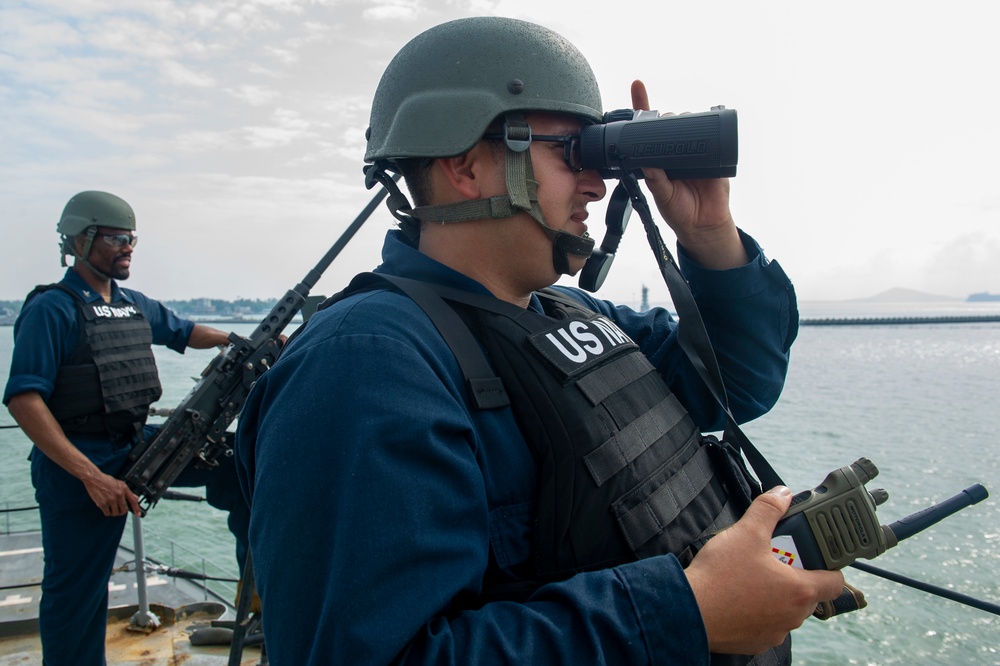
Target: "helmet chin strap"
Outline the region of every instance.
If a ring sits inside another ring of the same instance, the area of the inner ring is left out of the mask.
[[[553,239],[553,264],[556,271],[560,274],[571,275],[577,271],[572,271],[569,265],[569,253],[585,259],[590,258],[596,242],[587,234],[581,237],[562,231],[557,231],[550,235]],[[546,227],[547,232],[553,231]]]
[[[97,226],[92,226],[87,229],[84,246],[82,253],[77,253],[74,239],[71,237],[63,236],[63,250],[61,256],[61,266],[67,267],[66,255],[69,254],[66,250],[67,246],[71,248],[76,263],[82,264],[99,277],[105,280],[112,280],[111,276],[107,275],[98,269],[85,258],[89,256],[97,230]]]
[[[508,194],[486,198],[448,204],[423,206],[411,209],[400,207],[398,197],[392,203],[394,216],[403,221],[402,215],[411,220],[415,218],[426,222],[449,223],[483,219],[504,219],[526,212],[539,223],[553,244],[553,266],[558,274],[571,274],[569,263],[569,254],[589,258],[596,242],[587,235],[580,237],[564,231],[552,229],[546,223],[538,203],[537,186],[528,148],[531,142],[531,130],[521,113],[510,113],[504,117],[504,129],[506,152],[505,180]],[[369,172],[369,178],[378,177]],[[372,170],[380,170],[376,164]],[[385,184],[386,179],[378,178]]]

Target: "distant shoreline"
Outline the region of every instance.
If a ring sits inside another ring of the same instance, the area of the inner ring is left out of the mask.
[[[215,318],[187,317],[180,315],[182,319],[186,319],[194,322],[198,324],[241,324],[258,325],[263,320],[264,316],[256,319],[250,318]],[[15,321],[11,320],[9,321],[0,321],[0,327],[12,327]],[[301,323],[301,316],[296,315],[292,320],[292,323]]]
[[[876,317],[843,317],[821,318],[806,318],[800,319],[800,326],[830,326],[885,325],[937,324],[985,323],[1000,322],[1000,314],[996,315],[966,315],[944,316],[912,316],[892,317],[888,316]]]
[[[915,316],[901,316],[849,317],[800,318],[799,322],[800,326],[848,326],[871,325],[906,325],[939,324],[991,323],[1000,322],[1000,314],[984,315]],[[217,318],[207,319],[200,318],[192,320],[197,323],[208,324],[260,324],[259,320],[247,318]],[[12,326],[14,322],[0,322],[0,327]]]

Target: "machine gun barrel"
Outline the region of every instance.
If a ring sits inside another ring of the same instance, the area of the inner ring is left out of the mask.
[[[195,459],[208,466],[214,466],[221,455],[231,455],[227,429],[240,413],[252,385],[277,359],[281,346],[280,334],[302,308],[311,289],[332,262],[388,193],[383,187],[303,280],[282,297],[247,338],[230,333],[228,347],[208,364],[191,391],[172,412],[153,437],[136,445],[129,454],[130,465],[121,477],[138,496],[142,515],[146,514],[187,466]]]
[[[325,271],[374,211],[389,192],[383,187],[365,207],[320,260],[314,268],[309,271],[300,283],[286,293],[248,338],[251,344],[257,348],[264,340],[274,337],[282,331],[301,308],[310,292]]]

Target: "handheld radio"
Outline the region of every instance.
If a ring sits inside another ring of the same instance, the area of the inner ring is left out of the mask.
[[[975,484],[949,499],[887,525],[880,525],[875,508],[888,500],[888,493],[880,488],[869,491],[863,485],[878,475],[878,468],[867,458],[861,458],[854,463],[831,472],[818,487],[795,494],[789,509],[777,526],[772,537],[772,552],[780,560],[796,568],[836,570],[849,565],[859,558],[872,559],[906,539],[960,510],[988,498],[988,491],[980,484]]]

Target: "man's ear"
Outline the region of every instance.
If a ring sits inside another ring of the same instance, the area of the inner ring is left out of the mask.
[[[495,195],[498,167],[496,159],[490,147],[483,142],[479,142],[471,149],[462,155],[437,159],[436,163],[448,187],[464,199],[473,200]]]

